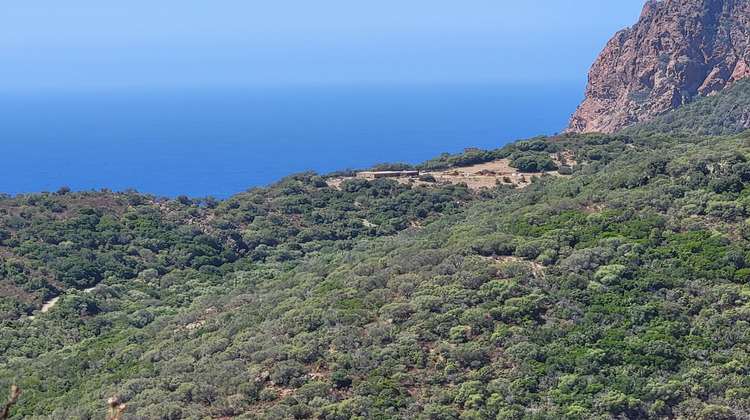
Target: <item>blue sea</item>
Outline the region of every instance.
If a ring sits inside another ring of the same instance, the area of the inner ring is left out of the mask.
[[[418,163],[445,152],[456,153],[468,147],[498,148],[513,140],[561,131],[582,97],[583,86],[567,84],[510,85],[490,84],[486,85],[279,87],[268,88],[172,89],[13,93],[0,95],[0,141],[3,159],[0,168],[0,192],[11,194],[56,190],[64,185],[78,191],[105,188],[115,191],[131,188],[158,196],[227,197],[255,186],[264,186],[289,174],[309,170],[325,173],[345,168],[367,168],[382,161]]]

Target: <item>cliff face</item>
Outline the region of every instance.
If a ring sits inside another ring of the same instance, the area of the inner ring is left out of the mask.
[[[642,121],[646,121],[691,102],[698,97],[710,95],[750,75],[750,0],[651,0],[645,5],[637,25],[619,32],[607,44],[591,68],[584,100],[572,117],[566,131],[577,132],[601,132],[610,133]]]

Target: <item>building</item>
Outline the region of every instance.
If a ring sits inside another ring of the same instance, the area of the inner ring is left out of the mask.
[[[357,178],[369,179],[386,178],[415,178],[419,177],[419,171],[366,171],[357,173]]]

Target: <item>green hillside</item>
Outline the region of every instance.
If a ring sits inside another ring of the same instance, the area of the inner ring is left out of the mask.
[[[721,135],[736,134],[750,128],[750,78],[746,78],[727,88],[711,96],[699,99],[692,103],[649,121],[640,123],[625,130],[626,133],[641,134],[656,132],[670,133],[672,132],[705,135]]]
[[[515,163],[563,152],[577,163],[570,177],[541,176],[522,189],[505,185],[474,191],[463,185],[412,185],[385,179],[343,181],[339,188],[327,185],[328,177],[305,172],[224,200],[179,198],[170,200],[131,192],[36,193],[0,199],[0,353],[0,389],[18,385],[23,393],[11,412],[11,419],[104,419],[106,397],[117,396],[129,406],[123,419],[657,419],[750,419],[750,284],[750,134],[719,137],[630,133],[616,136],[593,135],[538,138],[505,146],[502,150],[431,162],[428,167],[508,156]],[[49,312],[40,313],[41,302],[62,295]]]

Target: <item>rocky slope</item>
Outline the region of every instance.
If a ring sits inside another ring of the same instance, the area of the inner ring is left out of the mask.
[[[750,75],[750,34],[750,2],[745,0],[650,0],[645,6],[638,22],[633,27],[620,31],[608,43],[591,68],[585,98],[572,117],[566,130],[572,132],[601,132],[610,133],[639,122],[646,121],[691,102],[695,99],[713,94]]]
[[[663,115],[627,128],[622,132],[630,134],[646,134],[655,132],[664,133],[683,133],[703,135],[727,135],[740,133],[750,128],[750,78],[746,78],[714,95],[699,99],[687,105]]]

